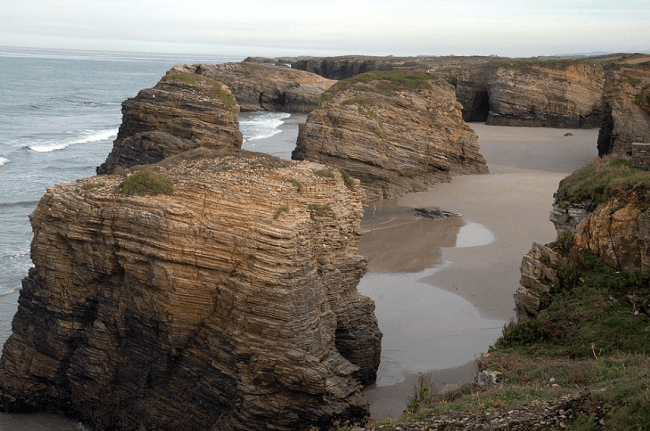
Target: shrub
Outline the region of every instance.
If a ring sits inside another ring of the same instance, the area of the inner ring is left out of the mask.
[[[509,347],[515,345],[531,344],[544,338],[544,326],[542,322],[538,321],[526,321],[519,323],[514,323],[514,321],[510,321],[503,327],[502,336],[497,342],[497,346],[502,347]]]
[[[121,191],[122,195],[131,195],[135,194],[139,195],[143,195],[147,193],[154,195],[161,193],[169,195],[173,195],[173,185],[170,178],[154,173],[148,170],[143,170],[132,175],[125,180]]]
[[[354,190],[355,186],[353,178],[343,169],[339,167],[339,170],[341,174],[345,184],[348,189],[353,190]]]
[[[315,174],[322,177],[334,178],[334,174],[331,170],[327,169],[325,169],[321,170],[315,171]]]

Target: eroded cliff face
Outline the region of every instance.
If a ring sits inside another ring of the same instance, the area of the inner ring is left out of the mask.
[[[383,59],[361,58],[330,57],[318,58],[303,59],[293,62],[292,67],[296,69],[311,72],[330,79],[339,80],[347,79],[360,74],[376,70],[383,71],[392,71],[396,66],[403,66],[403,62],[397,65],[392,61]]]
[[[608,154],[623,155],[632,155],[631,143],[650,143],[650,65],[644,68],[636,67],[622,67],[608,72],[604,94],[606,105],[606,114],[599,132],[598,143],[599,156],[603,156]]]
[[[503,66],[489,65],[477,67],[465,67],[451,72],[449,77],[456,81],[457,96],[464,108],[463,112],[465,121],[485,121],[491,125],[534,127],[579,128],[595,128],[600,126],[605,110],[603,96],[605,77],[603,69],[600,65],[582,64],[563,65],[554,67],[540,65],[528,64],[524,65]]]
[[[453,87],[425,74],[395,75],[410,76],[421,84],[416,88],[407,88],[391,80],[390,75],[360,75],[361,81],[344,81],[334,87],[323,96],[322,106],[310,114],[305,124],[300,125],[298,140],[292,158],[299,160],[310,160],[339,167],[361,181],[368,194],[368,201],[398,197],[410,192],[426,190],[437,183],[449,181],[451,174],[488,173],[484,158],[479,152],[477,136],[462,119],[461,106],[456,100]]]
[[[567,204],[558,201],[554,204],[551,219],[559,232],[570,231],[571,243],[580,251],[590,250],[597,255],[610,267],[629,272],[640,269],[646,277],[650,274],[650,202],[646,187],[636,186],[632,188],[617,188],[609,192],[607,198],[593,209],[590,202]],[[555,250],[541,244],[534,244],[531,250],[522,260],[520,286],[515,296],[518,320],[525,320],[537,315],[540,305],[540,297],[550,289],[550,285],[557,277],[557,273],[567,263],[567,259]]]
[[[274,66],[257,63],[243,62],[241,63],[229,63],[210,65],[205,64],[188,66],[180,65],[174,67],[168,73],[184,72],[204,76],[225,84],[230,88],[242,111],[277,111],[293,113],[307,113],[319,106],[321,94],[336,82],[313,73],[280,66]]]
[[[362,418],[369,412],[361,388],[374,381],[379,361],[381,335],[374,314],[374,302],[356,292],[357,283],[366,270],[366,259],[357,253],[364,192],[357,181],[347,187],[339,171],[325,177],[315,173],[326,168],[320,164],[288,162],[235,150],[233,154],[200,148],[167,159],[147,169],[173,181],[173,195],[121,195],[122,185],[133,172],[89,178],[49,188],[31,217],[34,233],[31,254],[35,266],[24,281],[11,336],[6,342],[0,364],[0,405],[4,411],[57,410],[81,419],[93,429],[236,430],[290,430],[329,425],[337,418]]]
[[[110,174],[119,166],[128,167],[159,162],[165,158],[179,153],[200,147],[216,149],[239,149],[242,144],[242,135],[239,130],[238,117],[240,110],[228,87],[218,82],[202,76],[184,73],[167,74],[154,88],[141,90],[136,97],[126,100],[122,105],[123,120],[111,152],[104,163],[96,169],[98,174]]]

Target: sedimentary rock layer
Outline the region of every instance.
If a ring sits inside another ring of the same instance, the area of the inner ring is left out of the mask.
[[[392,71],[395,67],[394,63],[389,60],[380,59],[362,58],[330,57],[318,58],[303,59],[293,62],[292,67],[296,69],[311,72],[330,79],[341,80],[349,78],[364,73],[377,70],[382,71]]]
[[[129,167],[139,165],[155,163],[169,156],[199,147],[233,149],[241,148],[242,136],[238,124],[239,107],[227,87],[216,81],[197,75],[181,73],[167,74],[154,88],[141,90],[136,97],[126,100],[122,105],[123,120],[111,152],[104,163],[96,169],[98,174],[110,174],[119,166]]]
[[[607,74],[604,96],[606,104],[606,114],[599,133],[598,142],[598,150],[600,157],[608,154],[625,155],[632,155],[631,143],[650,143],[650,66],[643,67],[625,67],[618,69],[610,70]]]
[[[535,127],[581,128],[595,128],[600,126],[604,112],[603,92],[605,80],[603,68],[599,65],[584,64],[580,63],[565,65],[535,65],[531,64],[507,66],[488,65],[480,67],[466,67],[454,71],[458,99],[463,106],[464,120],[469,121],[484,121],[492,125]]]
[[[184,72],[205,76],[225,84],[230,88],[242,111],[274,111],[302,113],[306,113],[319,106],[320,95],[331,86],[335,81],[327,79],[313,73],[297,70],[282,66],[274,66],[256,63],[242,62],[244,63],[228,63],[212,65],[205,64],[188,66],[178,65],[167,73]]]
[[[300,160],[311,160],[339,167],[361,181],[368,194],[369,201],[397,197],[409,192],[426,190],[436,183],[449,181],[450,174],[488,173],[488,169],[479,151],[476,135],[462,119],[460,105],[456,100],[453,87],[426,74],[405,74],[401,72],[373,73],[338,83],[323,96],[322,107],[311,112],[305,124],[300,125],[298,140],[292,158]]]
[[[241,152],[229,156],[201,148],[166,159],[148,169],[173,181],[173,194],[123,196],[120,191],[132,173],[101,176],[49,188],[31,217],[34,233],[31,254],[35,266],[24,280],[12,334],[5,344],[0,365],[0,405],[4,411],[58,410],[81,419],[93,429],[236,430],[292,430],[320,426],[322,430],[338,418],[362,418],[369,412],[361,387],[374,381],[379,361],[381,335],[374,314],[374,302],[358,293],[355,287],[366,269],[366,259],[357,253],[364,192],[357,181],[347,185],[337,170],[327,177],[315,173],[326,168],[320,164],[288,162]]]

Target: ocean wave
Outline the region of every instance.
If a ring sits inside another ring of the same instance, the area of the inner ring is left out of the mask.
[[[0,166],[1,166],[9,162],[10,160],[4,157],[0,156]]]
[[[22,148],[35,152],[40,153],[50,152],[64,149],[72,145],[86,144],[94,142],[105,141],[117,135],[118,129],[106,129],[108,130],[94,131],[88,131],[82,134],[82,136],[56,141],[46,141],[42,143],[28,145]]]
[[[281,132],[279,128],[284,123],[284,119],[288,118],[292,114],[286,113],[256,113],[239,120],[240,128],[244,136],[244,142],[269,138]]]

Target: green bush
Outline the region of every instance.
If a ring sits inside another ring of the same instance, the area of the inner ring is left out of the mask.
[[[502,337],[497,342],[497,346],[502,347],[509,347],[515,345],[524,345],[534,343],[544,338],[544,326],[542,322],[538,321],[526,321],[519,323],[515,323],[512,321],[503,326]]]
[[[134,195],[132,194],[143,195],[149,193],[153,195],[161,193],[169,195],[173,195],[173,185],[170,178],[154,173],[148,170],[143,170],[132,175],[125,180],[121,191],[122,195]]]

